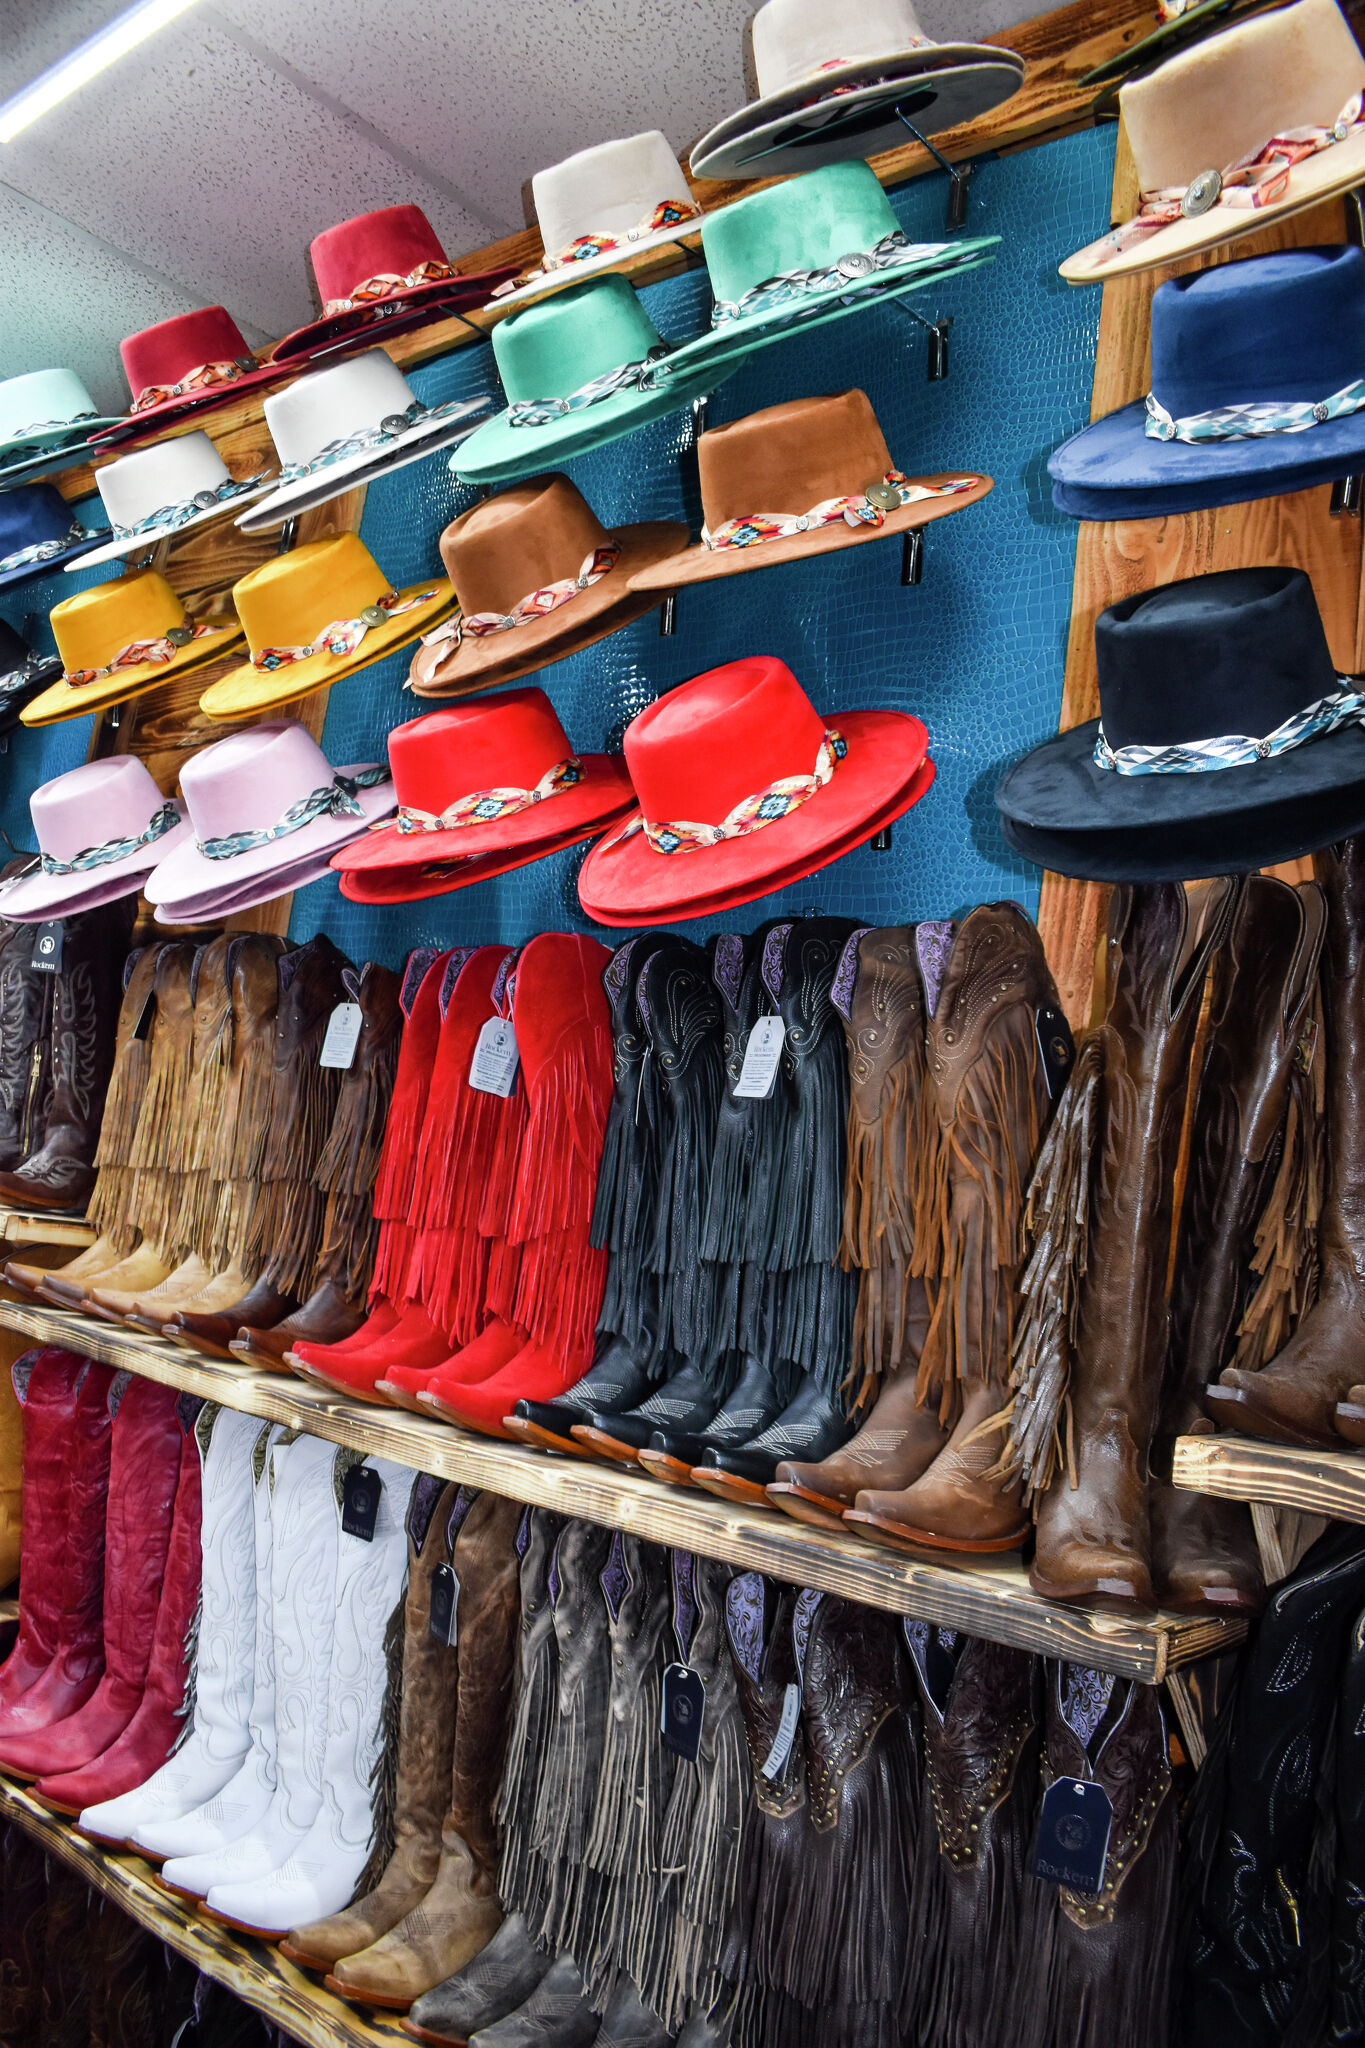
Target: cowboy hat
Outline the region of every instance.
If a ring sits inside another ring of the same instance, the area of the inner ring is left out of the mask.
[[[102,531],[88,532],[55,487],[47,483],[21,486],[0,492],[0,591],[49,574],[63,566],[79,567],[107,536]]]
[[[40,852],[40,868],[0,888],[0,915],[23,923],[69,915],[137,893],[157,861],[191,836],[182,805],[163,796],[143,763],[134,755],[121,755],[86,763],[37,787],[30,796],[30,812]]]
[[[429,406],[419,399],[384,349],[374,348],[312,373],[264,401],[264,413],[282,468],[272,483],[270,496],[237,519],[247,533],[268,530],[377,476],[396,470],[463,439],[477,418],[489,410],[489,401],[481,398]]]
[[[441,535],[441,555],[460,604],[458,610],[424,637],[411,664],[410,685],[418,695],[448,695],[511,680],[545,666],[612,633],[656,604],[655,595],[632,596],[631,579],[679,550],[686,541],[686,526],[660,520],[605,530],[572,482],[558,474],[532,478],[484,501],[452,522]]]
[[[262,898],[260,880],[247,881],[239,889],[209,888],[196,897],[171,900],[155,905],[153,912],[156,923],[163,926],[182,926],[220,923],[242,911],[258,907],[263,900],[275,900],[330,876],[329,855],[325,852],[280,867],[272,872],[269,899]]]
[[[859,390],[792,401],[703,432],[696,444],[704,518],[701,541],[636,570],[630,581],[633,590],[654,593],[853,546],[915,528],[980,500],[992,489],[991,479],[969,474],[908,478],[894,466],[868,397]]]
[[[1165,880],[1244,872],[1296,858],[1365,828],[1365,698],[1361,678],[1339,676],[1331,660],[1311,584],[1297,568],[1261,567],[1219,572],[1140,593],[1109,608],[1095,622],[1101,716],[1044,742],[1007,770],[995,792],[1006,838],[1019,852],[1059,873],[1094,880]]]
[[[1365,58],[1335,0],[1297,0],[1292,4],[1237,23],[1121,89],[1118,102],[1136,167],[1140,201],[1138,215],[1071,256],[1059,268],[1071,283],[1097,282],[1169,264],[1227,243],[1355,186],[1365,178]]]
[[[21,710],[21,724],[34,726],[82,715],[121,701],[214,661],[242,638],[237,618],[193,622],[187,615],[183,603],[163,577],[151,570],[140,570],[82,592],[54,606],[48,618],[64,668],[60,679]]]
[[[139,554],[164,538],[175,537],[215,521],[272,488],[272,481],[259,472],[240,480],[234,479],[206,433],[198,430],[159,442],[109,463],[96,472],[96,483],[111,526],[111,537],[66,564],[68,571]]]
[[[82,381],[69,369],[53,367],[0,381],[0,460],[5,478],[38,462],[44,462],[73,443],[80,445],[70,451],[74,460],[95,429],[115,423],[115,416],[101,415]]]
[[[923,136],[975,119],[1015,93],[1023,82],[1024,61],[1008,49],[968,42],[940,44],[924,34],[910,0],[847,0],[836,10],[825,0],[767,0],[752,19],[752,47],[758,99],[716,125],[692,150],[690,164],[695,177],[710,179],[759,178],[809,170],[822,163],[872,156],[906,142],[908,122]]]
[[[164,321],[122,340],[119,351],[133,403],[127,415],[95,436],[97,441],[120,441],[157,432],[168,423],[236,399],[268,383],[278,383],[283,373],[279,367],[260,363],[234,321],[223,306],[210,306]]]
[[[0,618],[0,736],[13,731],[18,724],[21,707],[62,674],[61,657],[40,655],[9,623]]]
[[[604,923],[626,926],[700,914],[690,906],[700,898],[716,911],[752,901],[776,886],[773,877],[798,880],[869,837],[912,804],[923,789],[911,790],[926,755],[927,733],[917,717],[889,710],[855,710],[822,718],[786,665],[768,656],[729,662],[665,694],[628,725],[623,740],[626,763],[640,803],[625,825],[590,851],[579,878],[579,899],[589,915]]]
[[[382,659],[437,622],[456,601],[449,582],[437,576],[398,592],[354,532],[343,532],[306,544],[269,560],[233,586],[233,601],[248,641],[250,660],[214,681],[201,700],[201,709],[210,718],[232,721],[283,705]]]

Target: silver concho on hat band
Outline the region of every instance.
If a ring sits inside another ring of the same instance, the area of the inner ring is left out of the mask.
[[[1180,201],[1180,211],[1186,218],[1197,218],[1211,210],[1219,201],[1223,188],[1223,175],[1219,170],[1210,168],[1200,172],[1189,183]]]

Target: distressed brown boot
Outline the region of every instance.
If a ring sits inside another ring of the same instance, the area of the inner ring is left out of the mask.
[[[1279,1442],[1318,1448],[1339,1443],[1333,1411],[1361,1379],[1365,1345],[1365,837],[1357,836],[1318,853],[1315,866],[1326,895],[1328,916],[1323,968],[1327,1180],[1318,1237],[1320,1275],[1317,1299],[1280,1352],[1257,1372],[1229,1366],[1205,1395],[1208,1412],[1226,1426]]]
[[[1170,1343],[1165,1392],[1152,1455],[1151,1538],[1158,1605],[1172,1611],[1255,1612],[1264,1600],[1264,1584],[1248,1508],[1244,1504],[1173,1487],[1169,1482],[1175,1438],[1192,1430],[1207,1431],[1202,1398],[1237,1346],[1240,1362],[1251,1345],[1279,1349],[1298,1274],[1281,1249],[1285,1236],[1308,1237],[1285,1215],[1315,1136],[1310,1070],[1326,902],[1315,882],[1294,889],[1272,877],[1248,877],[1228,938],[1211,967],[1208,1027],[1197,1090],[1170,1308]],[[1260,1287],[1253,1285],[1259,1239],[1277,1247]]]

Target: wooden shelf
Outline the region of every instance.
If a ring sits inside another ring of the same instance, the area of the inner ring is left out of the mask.
[[[555,1456],[480,1436],[400,1410],[349,1400],[298,1378],[246,1369],[75,1312],[5,1300],[0,1305],[0,1324],[38,1343],[56,1344],[237,1409],[409,1466],[791,1581],[1051,1656],[1158,1684],[1179,1666],[1234,1646],[1245,1632],[1239,1622],[1163,1615],[1138,1619],[1052,1603],[1032,1593],[1020,1557],[929,1564],[885,1551],[851,1536],[816,1531],[769,1509],[734,1507],[604,1464]]]
[[[1176,1439],[1172,1472],[1175,1485],[1186,1489],[1254,1503],[1264,1503],[1308,1514],[1365,1523],[1365,1451],[1304,1449],[1238,1435],[1192,1435]]]
[[[220,1982],[294,2040],[318,2048],[410,2048],[410,2040],[395,2019],[368,2019],[363,2011],[332,1996],[315,1980],[288,1962],[272,1945],[234,1934],[222,1926],[194,1914],[153,1882],[151,1866],[135,1855],[107,1853],[76,1834],[16,1784],[0,1778],[0,1817],[14,1821],[50,1854],[57,1856],[130,1916],[206,1974]]]
[[[95,1241],[96,1232],[82,1217],[44,1212],[0,1208],[0,1243],[15,1245],[42,1243],[78,1247],[87,1246]]]

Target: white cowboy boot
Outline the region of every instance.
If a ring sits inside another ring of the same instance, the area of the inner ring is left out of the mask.
[[[390,1635],[396,1612],[400,1623],[407,1568],[406,1514],[416,1472],[377,1458],[362,1461],[380,1480],[380,1497],[373,1541],[341,1529],[341,1493],[346,1469],[362,1462],[356,1452],[336,1453],[338,1553],[335,1628],[327,1703],[327,1734],[321,1781],[321,1806],[311,1827],[280,1866],[267,1876],[214,1885],[207,1895],[206,1906],[238,1927],[269,1935],[333,1914],[351,1900],[374,1843],[374,1776],[384,1742]]]
[[[103,1840],[143,1847],[137,1831],[178,1820],[219,1793],[238,1770],[250,1746],[248,1719],[252,1703],[256,1619],[253,1448],[268,1431],[258,1418],[210,1404],[201,1409],[195,1428],[202,1469],[202,1580],[186,1734],[171,1756],[142,1786],[82,1812],[81,1828]]]

